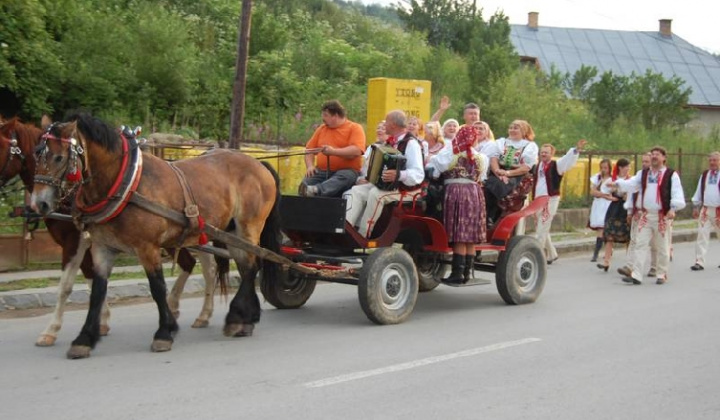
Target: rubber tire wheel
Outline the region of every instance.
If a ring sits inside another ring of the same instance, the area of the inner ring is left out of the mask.
[[[359,275],[358,292],[360,304],[367,317],[376,324],[384,325],[401,323],[409,317],[413,310],[417,299],[418,291],[418,278],[416,268],[411,256],[404,250],[397,248],[380,248],[371,254],[364,263]]]
[[[535,302],[542,292],[546,283],[547,267],[545,257],[538,241],[534,237],[519,235],[511,238],[505,250],[499,254],[496,270],[496,285],[499,293],[504,301],[510,305],[515,305]]]
[[[278,278],[273,281],[268,281],[263,276],[260,286],[262,294],[267,301],[277,309],[297,309],[304,305],[313,293],[316,285],[316,280],[307,278],[300,273],[291,269],[285,270],[280,269],[278,273]]]

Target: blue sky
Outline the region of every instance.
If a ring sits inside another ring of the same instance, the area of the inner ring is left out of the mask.
[[[716,0],[572,0],[477,0],[477,5],[484,9],[484,17],[487,18],[501,8],[513,24],[527,24],[527,12],[534,11],[539,12],[539,25],[544,26],[567,27],[640,31],[657,31],[659,27],[658,19],[672,19],[672,32],[696,46],[720,55],[720,1]],[[366,4],[392,5],[406,2],[403,0],[359,0]]]

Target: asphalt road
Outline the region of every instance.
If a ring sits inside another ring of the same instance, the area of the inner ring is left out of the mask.
[[[114,307],[110,335],[101,341],[89,360],[65,360],[65,351],[79,330],[85,311],[69,312],[55,348],[37,348],[33,344],[48,317],[0,320],[0,419],[114,419],[524,419],[720,419],[720,368],[717,300],[720,295],[720,270],[716,256],[705,272],[690,272],[693,244],[677,244],[669,283],[660,287],[649,281],[641,286],[625,285],[617,274],[601,272],[583,256],[561,258],[549,268],[549,279],[544,292],[536,304],[514,307],[504,305],[493,285],[456,289],[443,286],[420,297],[412,317],[402,325],[378,326],[369,323],[359,306],[354,286],[320,285],[304,309],[278,311],[267,306],[252,338],[231,339],[221,336],[224,309],[218,309],[208,329],[198,330],[188,328],[202,303],[198,298],[182,300],[181,330],[170,353],[154,354],[148,351],[157,320],[154,303]]]

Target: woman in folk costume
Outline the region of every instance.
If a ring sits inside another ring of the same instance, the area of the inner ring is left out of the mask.
[[[607,272],[609,268],[613,252],[613,247],[614,243],[620,243],[627,244],[630,240],[630,227],[627,219],[627,210],[625,207],[626,193],[612,192],[612,199],[606,213],[605,223],[603,233],[603,237],[605,244],[605,250],[602,264],[598,263],[597,267]],[[615,182],[619,179],[629,179],[630,162],[626,158],[621,158],[616,163],[613,169],[611,178],[611,182]]]
[[[514,120],[508,128],[508,137],[495,140],[500,155],[499,158],[492,157],[490,161],[491,167],[491,173],[485,185],[488,217],[491,218],[493,224],[506,214],[520,210],[523,206],[525,199],[532,188],[533,180],[531,169],[538,161],[539,149],[534,140],[536,136],[531,125],[526,120]]]
[[[442,280],[447,283],[460,284],[469,282],[471,276],[475,253],[475,244],[486,242],[485,204],[482,183],[485,178],[489,164],[488,158],[474,149],[479,133],[475,126],[463,126],[452,141],[452,147],[448,147],[432,158],[428,166],[434,178],[442,175],[445,185],[444,214],[444,225],[453,248],[452,270],[449,278]]]
[[[593,200],[590,211],[588,228],[597,232],[595,248],[591,262],[596,262],[600,251],[604,244],[603,234],[605,225],[605,217],[609,206],[612,201],[612,195],[610,190],[605,183],[611,179],[611,163],[609,159],[602,159],[599,164],[600,172],[594,175],[590,179],[591,186],[590,191]]]

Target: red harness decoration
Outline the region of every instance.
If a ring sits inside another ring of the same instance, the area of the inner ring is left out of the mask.
[[[96,213],[104,209],[110,204],[111,198],[115,197],[125,178],[129,162],[129,147],[127,139],[121,134],[120,136],[122,141],[123,151],[123,157],[118,175],[110,190],[107,194],[106,198],[95,204],[88,206],[83,206],[80,202],[80,198],[82,191],[82,185],[79,187],[75,202],[77,210],[85,214]],[[104,223],[118,216],[127,205],[131,196],[137,189],[142,173],[141,159],[138,164],[137,173],[133,181],[128,187],[126,191],[122,191],[122,197],[121,201],[115,210],[110,214],[93,223]]]

